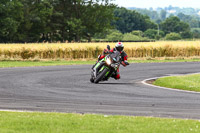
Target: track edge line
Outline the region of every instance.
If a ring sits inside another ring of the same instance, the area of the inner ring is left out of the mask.
[[[157,78],[168,77],[172,77],[170,76],[162,76],[158,77],[155,77],[146,79],[140,82],[143,84],[149,86],[163,89],[168,90],[182,92],[191,93],[196,94],[200,94],[200,92],[191,91],[183,90],[172,88],[170,88],[158,86],[151,84],[147,83],[147,81],[154,80],[159,79]],[[200,72],[196,73],[183,74],[185,75],[196,74],[200,74]],[[177,74],[177,76],[180,75],[184,75],[182,74]],[[174,74],[173,76],[175,76]]]

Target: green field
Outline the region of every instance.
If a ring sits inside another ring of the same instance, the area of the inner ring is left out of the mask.
[[[0,111],[0,132],[3,133],[200,133],[200,121],[196,120],[173,119],[159,118],[143,117],[121,116],[110,116],[104,115],[84,114],[85,115],[77,114],[53,113],[43,113],[33,112],[35,113],[27,112],[8,112]]]
[[[0,67],[21,67],[38,66],[49,66],[66,65],[79,65],[88,64],[92,65],[90,64],[95,64],[96,61],[93,59],[94,60],[86,61],[87,60],[83,61],[79,60],[80,61],[66,61],[62,60],[58,61],[0,61]],[[200,62],[200,59],[172,59],[174,60],[170,59],[160,60],[150,59],[146,59],[148,60],[129,60],[130,63],[154,63],[171,62]]]
[[[165,77],[157,79],[153,84],[159,86],[170,88],[180,89],[182,90],[195,91],[200,92],[200,74],[195,74],[193,75],[189,75],[179,76]]]
[[[0,67],[24,67],[39,66],[50,66],[65,65],[78,65],[89,64],[93,64],[96,62],[94,61],[0,61]]]

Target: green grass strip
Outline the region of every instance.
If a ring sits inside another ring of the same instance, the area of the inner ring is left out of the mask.
[[[95,63],[96,62],[95,60],[89,61],[65,61],[61,60],[63,61],[0,61],[0,65],[1,69],[3,67],[21,67],[38,66],[49,66],[66,65],[79,65],[90,64],[90,65]],[[200,59],[177,59],[175,60],[129,60],[130,63],[154,63],[171,62],[200,62]]]
[[[196,120],[172,119],[160,118],[142,117],[120,116],[94,115],[88,114],[84,115],[78,114],[53,113],[41,113],[33,112],[35,113],[25,112],[8,112],[0,111],[0,132],[3,133],[200,133],[200,121]]]
[[[193,75],[178,76],[166,77],[160,78],[156,80],[153,84],[159,86],[170,88],[180,89],[182,90],[195,91],[200,92],[200,74],[195,74]]]
[[[37,66],[51,66],[66,65],[80,65],[89,64],[93,64],[96,62],[94,61],[0,61],[0,67],[22,67]]]

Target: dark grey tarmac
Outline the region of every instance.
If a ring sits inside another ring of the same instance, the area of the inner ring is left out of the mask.
[[[173,74],[183,74],[200,72],[200,62],[191,62],[189,63],[140,63],[132,64],[126,68],[120,67],[121,79],[117,81],[113,79],[97,84],[93,84],[89,82],[90,74],[90,69],[92,65],[62,66],[34,67],[8,68],[0,68],[0,109],[13,110],[38,111],[51,112],[85,113],[92,113],[112,115],[150,116],[157,117],[200,119],[200,93],[192,93],[169,90],[148,86],[140,83],[145,79]]]

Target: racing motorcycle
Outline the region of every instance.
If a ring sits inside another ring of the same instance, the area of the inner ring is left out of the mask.
[[[102,59],[93,66],[92,68],[90,81],[93,83],[99,83],[99,81],[104,81],[108,80],[111,76],[115,74],[115,73],[119,67],[121,63],[122,59],[121,61],[121,53],[117,51],[115,51],[113,52],[115,53],[109,52],[109,54]],[[107,48],[110,52],[110,47],[111,46],[107,45]]]

